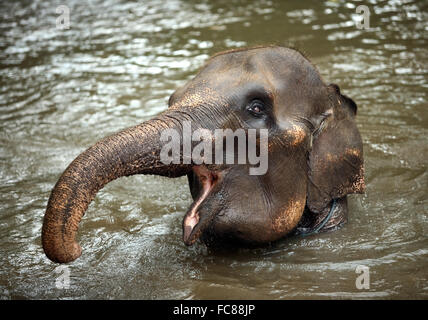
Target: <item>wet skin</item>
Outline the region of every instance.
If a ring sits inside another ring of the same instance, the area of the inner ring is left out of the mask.
[[[357,105],[342,93],[336,84],[325,84],[315,67],[297,50],[273,46],[224,52],[212,57],[194,78],[170,97],[168,110],[153,119],[102,140],[77,157],[60,178],[50,197],[43,225],[42,240],[45,252],[50,259],[57,262],[69,262],[81,255],[81,247],[74,241],[80,220],[98,190],[110,181],[122,176],[137,174],[154,174],[172,177],[187,175],[194,203],[190,207],[183,220],[183,240],[186,245],[190,245],[200,238],[209,245],[235,243],[257,245],[268,243],[303,230],[313,230],[322,223],[327,216],[334,200],[336,205],[331,218],[320,231],[332,230],[346,222],[347,207],[346,194],[365,192],[362,141],[355,123]],[[249,175],[249,165],[182,164],[166,165],[160,161],[160,133],[169,127],[181,131],[183,121],[190,121],[193,129],[269,129],[268,169],[265,175]]]

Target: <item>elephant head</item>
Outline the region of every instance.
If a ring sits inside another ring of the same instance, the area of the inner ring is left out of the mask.
[[[326,85],[315,67],[299,52],[293,49],[275,46],[269,46],[223,52],[211,57],[195,77],[170,97],[167,110],[153,119],[103,139],[78,156],[67,168],[55,186],[49,199],[42,229],[42,243],[46,255],[54,262],[69,262],[80,256],[81,248],[75,240],[80,220],[96,194],[105,184],[119,177],[137,174],[152,174],[170,177],[188,176],[191,194],[194,200],[183,220],[183,241],[190,246],[200,237],[207,244],[236,242],[251,244],[269,243],[304,227],[312,228],[321,222],[336,202],[332,220],[322,229],[330,229],[345,221],[347,194],[365,192],[362,141],[355,122],[357,107],[353,101],[341,93],[337,84]],[[185,131],[184,122],[190,122],[192,133],[201,128],[212,132],[217,129],[243,130],[248,136],[250,129],[266,129],[268,136],[264,146],[268,156],[267,168],[263,174],[249,174],[249,165],[243,162],[231,164],[199,162],[186,158],[184,151],[184,138],[180,140],[179,159],[170,163],[161,160],[162,148],[166,145],[161,133],[171,129],[181,134]]]

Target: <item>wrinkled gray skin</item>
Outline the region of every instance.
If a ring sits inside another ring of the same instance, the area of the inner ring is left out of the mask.
[[[168,109],[158,117],[101,140],[76,158],[65,171],[55,186],[48,203],[42,230],[42,244],[47,256],[54,262],[69,262],[80,256],[81,248],[75,240],[81,218],[98,190],[111,180],[135,174],[154,174],[172,177],[187,175],[194,202],[183,219],[183,241],[189,246],[199,238],[209,245],[227,245],[232,243],[261,245],[280,239],[287,235],[314,230],[324,222],[335,198],[336,204],[332,216],[320,231],[332,230],[346,222],[347,207],[346,194],[365,192],[362,141],[355,123],[357,106],[351,99],[341,94],[337,84],[326,85],[316,69],[300,52],[289,48],[270,46],[223,52],[212,57],[194,78],[170,97]],[[211,130],[220,128],[269,129],[268,158],[268,171],[263,175],[249,175],[249,165],[208,165],[182,164],[166,165],[160,161],[160,151],[164,143],[159,140],[162,130],[170,128],[182,131],[183,121],[191,121],[192,129],[205,128]]]

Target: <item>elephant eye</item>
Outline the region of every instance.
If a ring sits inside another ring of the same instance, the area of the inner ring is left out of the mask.
[[[253,100],[247,107],[247,111],[254,116],[259,117],[263,115],[264,107],[264,105],[262,101],[258,100]]]

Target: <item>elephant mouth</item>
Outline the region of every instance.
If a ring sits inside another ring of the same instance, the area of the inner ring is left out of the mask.
[[[225,170],[221,171],[211,170],[202,164],[201,166],[194,166],[192,170],[193,172],[198,178],[201,185],[201,189],[199,195],[192,204],[186,214],[183,221],[183,241],[188,246],[193,245],[203,232],[209,225],[219,211],[219,208],[211,208],[207,205],[207,200],[215,193],[214,189],[220,184],[224,176]]]

